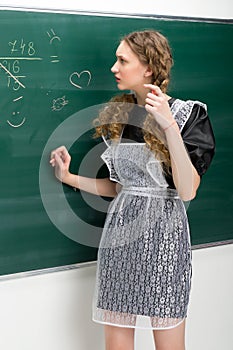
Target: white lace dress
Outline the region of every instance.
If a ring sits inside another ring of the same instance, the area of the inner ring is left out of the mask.
[[[184,204],[178,196],[176,190],[169,188],[160,164],[144,143],[133,142],[129,143],[109,141],[105,141],[108,147],[102,155],[102,158],[109,168],[110,179],[121,184],[122,188],[110,204],[99,248],[96,285],[93,309],[93,320],[100,323],[126,327],[133,327],[157,329],[165,329],[174,327],[181,323],[186,316],[189,299],[191,278],[191,249],[188,222]],[[189,117],[194,102],[176,100],[172,107],[173,115],[181,130]]]

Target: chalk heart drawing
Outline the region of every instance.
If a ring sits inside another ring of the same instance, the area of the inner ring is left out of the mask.
[[[72,85],[80,89],[82,89],[85,87],[89,86],[90,83],[92,78],[90,71],[86,70],[83,70],[83,71],[79,73],[77,72],[72,73],[70,76],[69,80]]]

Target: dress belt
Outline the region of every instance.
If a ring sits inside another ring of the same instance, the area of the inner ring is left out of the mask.
[[[120,192],[126,192],[131,194],[132,195],[144,196],[153,197],[167,198],[180,199],[176,190],[174,189],[166,188],[160,188],[162,187],[157,188],[153,187],[133,186],[123,186]]]

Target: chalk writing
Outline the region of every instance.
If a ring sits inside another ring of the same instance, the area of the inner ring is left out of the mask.
[[[4,66],[0,63],[0,67],[4,69],[15,82],[22,87],[25,88],[25,86],[18,80],[16,76],[15,76]],[[9,85],[8,86],[9,88]]]
[[[65,96],[64,96],[60,98],[58,98],[53,100],[52,110],[55,111],[60,111],[64,106],[68,104],[68,100],[65,100]]]
[[[23,37],[20,42],[20,40],[14,40],[13,42],[9,42],[9,47],[10,45],[11,49],[10,51],[12,55],[14,52],[18,52],[22,55],[25,53],[31,56],[35,55],[36,52],[34,47],[34,43],[31,41],[27,43],[25,43]]]
[[[51,55],[50,57],[52,58],[51,62],[54,63],[58,63],[59,61],[58,56],[56,55]]]
[[[13,102],[15,102],[23,98],[23,96],[21,96],[19,97],[14,99]]]
[[[21,70],[20,63],[23,60],[38,61],[43,59],[40,57],[36,57],[36,49],[33,41],[25,41],[24,38],[18,39],[18,38],[8,42],[9,54],[4,57],[0,57],[1,62],[0,63],[0,69],[6,74],[7,78],[7,87],[12,89],[14,92],[18,92],[18,90],[22,88],[25,89],[26,87],[22,80],[26,78],[26,75],[24,75],[19,71]],[[10,127],[18,128],[24,124],[26,120],[25,116],[21,119],[19,113],[15,107],[16,111],[12,113],[13,115],[13,121],[8,119],[7,122]],[[13,99],[13,103],[18,104],[20,100],[22,100],[25,96],[17,94],[17,96]],[[20,123],[15,121],[15,116],[19,120],[20,118]]]
[[[18,111],[14,111],[11,118],[7,120],[8,125],[14,128],[18,128],[22,126],[25,123],[26,119],[24,116],[22,119],[20,112]],[[23,98],[23,96],[16,97],[18,98],[13,99],[13,101],[17,106]]]
[[[52,28],[51,31],[51,35],[49,31],[47,33],[49,37],[50,39],[51,37],[50,42],[51,45],[54,40],[62,41],[61,40],[61,38],[55,34],[54,30]]]
[[[26,61],[42,61],[44,57],[38,57],[36,46],[34,42],[21,37],[22,38],[14,38],[8,42],[8,54],[0,58],[0,74],[3,73],[6,77],[6,87],[12,90],[14,94],[12,97],[12,102],[14,105],[14,111],[11,116],[6,122],[10,126],[14,128],[18,128],[24,125],[26,121],[26,117],[21,116],[18,111],[20,102],[24,100],[24,95],[22,91],[26,91],[27,83],[27,75],[22,71],[21,62]],[[49,56],[50,62],[54,64],[60,62],[59,54],[58,50],[62,41],[61,37],[56,32],[53,28],[46,31],[48,43],[51,47],[51,51]],[[68,74],[70,84],[79,89],[87,88],[90,84],[92,79],[92,73],[87,69],[80,71],[75,71],[69,75]],[[66,98],[66,96],[62,96],[52,100],[51,110],[55,112],[61,111],[69,102]]]
[[[22,56],[16,57],[11,57],[13,56],[5,57],[0,57],[0,60],[2,60],[2,63],[0,63],[0,67],[5,70],[5,74],[6,72],[8,77],[8,82],[7,86],[9,87],[12,86],[13,90],[16,91],[21,87],[25,88],[25,85],[20,81],[21,79],[27,77],[24,75],[17,75],[20,71],[20,67],[19,60],[26,60],[31,59],[35,60],[39,60],[43,59],[39,57],[34,57],[36,51],[34,46],[34,42],[32,41],[25,42],[23,38],[20,40],[16,39],[12,41],[8,42],[8,44],[10,47],[10,54],[18,53],[18,54]],[[13,83],[11,86],[11,82],[13,78]]]
[[[24,117],[21,123],[17,124],[15,124],[11,123],[8,119],[7,122],[11,127],[17,128],[20,127],[25,123],[26,119],[25,117]]]
[[[47,33],[48,37],[49,35],[50,40],[49,42],[51,46],[53,44],[54,40],[56,40],[60,42],[61,42],[61,38],[57,35],[56,34],[54,30],[52,29],[50,29],[50,33],[48,30]],[[58,63],[60,61],[58,57],[58,55],[52,55],[50,56],[51,58],[51,63]]]
[[[92,77],[91,72],[87,70],[84,70],[79,73],[78,72],[74,72],[70,75],[69,80],[72,85],[80,89],[83,89],[84,87],[88,87],[91,81]]]

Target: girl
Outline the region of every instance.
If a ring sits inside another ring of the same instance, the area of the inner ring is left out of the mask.
[[[174,99],[166,94],[173,60],[167,39],[158,32],[151,30],[132,32],[122,39],[116,51],[116,62],[111,69],[119,90],[131,90],[132,94],[124,94],[114,97],[100,113],[95,123],[96,129],[96,137],[102,136],[108,148],[101,156],[109,168],[110,178],[98,179],[83,177],[69,172],[71,158],[66,148],[62,146],[52,152],[50,163],[55,169],[55,175],[61,182],[96,195],[113,197],[107,215],[99,248],[96,287],[93,310],[93,320],[104,324],[105,334],[106,350],[134,350],[134,332],[137,327],[153,329],[156,350],[185,350],[185,322],[189,300],[191,277],[191,249],[188,222],[183,202],[193,200],[200,184],[201,177],[206,171],[214,155],[215,141],[205,105],[198,101]]]

